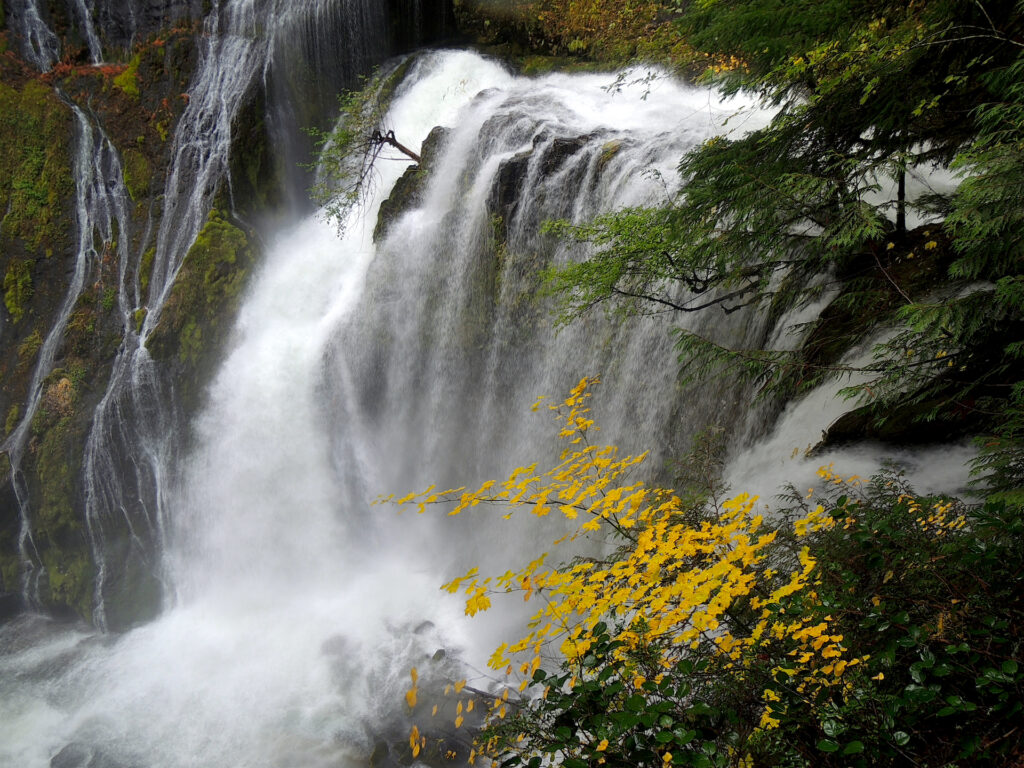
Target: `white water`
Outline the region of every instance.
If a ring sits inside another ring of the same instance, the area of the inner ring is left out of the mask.
[[[413,664],[425,675],[449,672],[426,661],[437,648],[458,649],[473,663],[485,654],[496,627],[481,632],[463,618],[460,603],[437,590],[458,561],[487,554],[487,566],[539,546],[537,538],[508,527],[497,529],[500,544],[467,533],[468,519],[451,526],[367,506],[374,493],[401,492],[448,473],[470,482],[482,473],[529,461],[542,451],[528,407],[537,394],[559,395],[582,374],[605,373],[602,409],[609,418],[606,438],[641,448],[728,404],[715,385],[676,398],[666,321],[648,320],[618,330],[596,319],[555,339],[537,327],[544,315],[516,304],[533,286],[510,256],[499,270],[499,302],[485,312],[488,347],[473,335],[474,280],[489,219],[484,202],[502,163],[530,152],[523,192],[507,223],[509,249],[541,247],[531,236],[538,215],[588,216],[607,206],[643,202],[659,194],[659,182],[637,172],[646,166],[670,174],[681,151],[715,131],[741,105],[719,106],[709,94],[665,82],[646,102],[637,89],[613,96],[601,89],[611,78],[554,76],[526,82],[471,54],[447,53],[423,58],[389,114],[404,143],[416,146],[436,123],[453,128],[420,206],[399,220],[380,249],[369,240],[377,205],[406,164],[383,163],[378,192],[340,242],[332,228],[313,218],[278,236],[246,297],[228,355],[211,387],[208,406],[196,423],[196,450],[176,469],[181,482],[165,488],[166,565],[173,605],[155,622],[113,638],[83,633],[30,618],[1,627],[0,764],[38,768],[58,754],[67,766],[314,766],[365,764],[378,733],[404,730],[402,694]],[[538,168],[556,137],[588,137],[549,179]],[[723,334],[763,333],[755,317],[718,329]],[[627,146],[609,162],[601,162],[601,149],[614,139]],[[545,258],[571,258],[561,250]]]
[[[48,72],[57,61],[60,55],[60,47],[58,39],[46,23],[40,11],[38,0],[7,0],[8,25],[19,35],[22,45],[22,55],[41,72]]]
[[[762,508],[777,506],[775,497],[783,484],[790,484],[804,495],[823,488],[824,481],[816,475],[819,468],[832,464],[836,472],[846,477],[857,476],[866,481],[886,464],[905,472],[907,479],[918,493],[969,496],[969,463],[978,453],[970,443],[908,448],[900,448],[867,442],[820,451],[815,450],[835,421],[859,404],[840,395],[842,389],[869,382],[871,375],[858,370],[872,361],[872,347],[883,339],[878,338],[850,351],[839,363],[850,367],[852,372],[825,383],[801,398],[789,403],[768,435],[750,444],[731,458],[724,480],[725,486],[735,492],[744,492],[759,496]]]
[[[172,522],[166,568],[175,604],[156,621],[118,637],[105,639],[23,620],[0,630],[9,648],[0,670],[9,686],[0,705],[0,764],[40,767],[58,752],[71,764],[183,766],[200,765],[333,765],[365,760],[382,725],[399,721],[407,670],[440,647],[465,649],[468,659],[479,659],[488,640],[469,633],[458,601],[437,590],[461,546],[423,547],[441,541],[429,520],[398,519],[390,509],[369,510],[367,495],[399,488],[378,485],[382,477],[399,481],[391,469],[371,465],[389,451],[396,457],[430,436],[421,432],[388,446],[360,444],[353,402],[346,413],[357,439],[331,434],[337,418],[325,417],[325,401],[333,403],[332,372],[346,351],[335,339],[350,339],[354,311],[365,306],[367,276],[377,253],[370,240],[376,204],[405,166],[383,163],[378,194],[339,243],[333,228],[314,218],[279,236],[243,304],[230,353],[211,388],[209,406],[196,425],[198,447],[181,468],[180,490],[166,498]],[[414,147],[435,124],[459,125],[425,209],[411,215],[403,228],[420,221],[422,242],[429,243],[445,219],[442,196],[451,194],[487,111],[531,97],[533,109],[555,108],[566,130],[621,130],[654,137],[665,127],[650,125],[657,110],[634,93],[613,97],[600,90],[607,78],[549,78],[542,84],[514,80],[504,70],[473,55],[451,53],[426,58],[389,117]],[[696,110],[709,96],[669,86],[665,97]],[[699,140],[715,123],[701,112],[689,141]],[[483,432],[462,438],[493,453],[493,436]],[[351,446],[350,463],[340,472],[337,445]],[[666,166],[680,146],[669,141],[661,163]],[[436,396],[419,407],[449,407]],[[464,109],[486,87],[489,95]],[[539,382],[522,383],[533,395]],[[510,401],[503,410],[529,405]]]

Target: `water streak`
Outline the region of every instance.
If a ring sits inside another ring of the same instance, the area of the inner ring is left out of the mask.
[[[8,24],[15,32],[21,43],[22,56],[41,72],[48,72],[60,58],[60,47],[58,39],[44,19],[40,9],[39,0],[8,0],[7,4]]]
[[[32,540],[31,509],[20,471],[30,435],[33,420],[42,402],[46,380],[52,371],[63,341],[68,320],[84,287],[87,276],[96,265],[100,256],[95,247],[97,240],[107,247],[116,242],[121,260],[127,257],[125,244],[129,236],[129,220],[119,158],[115,149],[93,118],[76,105],[68,102],[76,118],[77,138],[74,166],[77,242],[74,269],[64,298],[54,321],[40,349],[31,379],[24,416],[0,447],[9,453],[15,490],[19,500],[21,520],[19,546],[24,568],[22,586],[25,599],[32,606],[39,606],[39,584],[43,574],[37,550]]]

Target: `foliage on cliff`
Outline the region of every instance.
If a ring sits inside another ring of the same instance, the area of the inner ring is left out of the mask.
[[[509,46],[520,53],[538,52],[577,60],[619,64],[636,59],[691,67],[698,62],[709,63],[708,59],[695,51],[673,20],[679,15],[673,4],[662,0],[484,0],[456,0],[455,11],[460,27],[485,43]]]
[[[726,90],[756,93],[779,108],[769,126],[746,134],[712,139],[681,158],[684,191],[660,208],[626,210],[581,226],[559,223],[554,232],[594,243],[592,259],[548,274],[550,290],[561,298],[563,321],[603,304],[621,311],[731,311],[750,304],[778,314],[837,288],[834,311],[862,312],[861,331],[885,322],[895,331],[863,368],[869,382],[857,391],[879,417],[908,406],[927,418],[971,419],[1005,452],[1017,434],[1024,391],[1019,372],[1024,340],[1024,210],[1021,206],[1024,172],[1024,6],[1009,2],[783,3],[776,0],[711,0],[684,5],[678,22],[692,44],[714,56],[732,58],[739,65],[709,70],[705,78]],[[730,368],[760,381],[766,389],[793,394],[850,369],[838,364],[840,351],[726,349],[680,328],[680,362],[694,374]],[[948,164],[965,179],[956,190],[908,198],[907,172],[926,173]],[[1024,480],[1023,462],[1004,453],[992,478],[1000,489],[1012,493]],[[907,215],[918,214],[932,223],[910,231]],[[912,259],[934,275],[916,282]]]
[[[586,403],[593,380],[583,379],[562,404],[552,407],[567,445],[558,464],[546,470],[532,464],[473,490],[426,491],[396,500],[396,504],[450,504],[452,515],[495,507],[505,514],[562,515],[572,527],[555,545],[583,536],[606,537],[615,547],[609,554],[550,567],[545,553],[519,570],[484,576],[474,569],[444,587],[466,595],[466,614],[474,615],[513,592],[540,604],[522,637],[496,648],[489,666],[507,681],[489,694],[455,684],[457,728],[478,703],[486,713],[476,750],[504,767],[545,765],[724,766],[1010,765],[1021,759],[1024,737],[1018,726],[1024,710],[1024,671],[1021,666],[1024,619],[1024,510],[998,502],[971,507],[955,499],[919,497],[892,471],[869,480],[840,476],[829,466],[818,471],[823,488],[793,495],[772,523],[752,513],[754,500],[743,494],[717,504],[712,496],[687,504],[673,489],[649,488],[633,477],[645,456],[620,456],[614,447],[589,444],[594,425]],[[409,738],[414,756],[428,745],[418,725]],[[416,679],[406,701],[419,716]]]

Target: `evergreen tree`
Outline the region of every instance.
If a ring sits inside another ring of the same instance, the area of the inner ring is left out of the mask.
[[[596,247],[590,260],[547,274],[550,291],[561,297],[563,322],[602,303],[630,313],[668,307],[682,312],[760,304],[776,313],[817,296],[826,284],[841,287],[830,314],[867,314],[861,329],[878,323],[880,311],[897,330],[867,368],[873,379],[858,391],[880,416],[898,405],[913,405],[926,417],[970,413],[1009,455],[981,460],[1004,490],[1022,485],[1017,427],[1022,399],[1020,367],[1024,302],[1021,244],[1024,237],[1024,158],[1023,3],[935,0],[908,4],[870,1],[703,0],[683,7],[680,21],[691,43],[721,60],[730,56],[741,64],[706,75],[726,92],[754,92],[779,109],[769,126],[741,137],[712,139],[683,157],[679,169],[685,182],[683,192],[661,208],[623,211],[582,226],[555,224],[552,231],[592,242]],[[680,329],[680,359],[692,374],[727,366],[792,392],[843,370],[835,355],[808,348],[791,352],[727,349]],[[952,195],[906,199],[906,169],[952,164],[966,179]],[[908,209],[929,215],[935,225],[906,232]]]

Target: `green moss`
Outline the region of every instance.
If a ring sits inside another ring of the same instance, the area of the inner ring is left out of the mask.
[[[48,428],[43,427],[42,437],[37,450],[37,470],[42,492],[38,510],[38,526],[52,538],[78,530],[80,524],[76,517],[72,502],[74,490],[74,475],[68,455],[68,441],[71,429],[71,416],[64,416]],[[42,407],[39,412],[44,414],[44,424],[54,418]]]
[[[247,268],[252,259],[251,249],[244,233],[224,219],[217,210],[213,210],[206,224],[184,260],[156,328],[147,341],[147,346],[156,359],[166,359],[176,355],[181,362],[195,366],[199,363],[211,341],[221,333],[224,314],[232,314],[245,279]]]
[[[65,342],[68,349],[76,355],[88,356],[93,346],[93,342],[96,330],[96,311],[87,305],[74,311],[69,318],[65,330]]]
[[[623,144],[621,140],[613,140],[603,144],[598,161],[598,165],[601,170],[621,151]]]
[[[137,53],[130,61],[125,70],[113,80],[114,85],[120,89],[127,95],[137,100],[140,96],[138,81],[138,70],[141,56]]]
[[[133,315],[134,325],[136,333],[141,333],[144,322],[148,314],[148,310],[145,306],[136,310]]]
[[[74,384],[63,370],[56,370],[47,379],[41,405],[33,421],[33,430],[36,434],[35,450],[26,468],[30,478],[31,489],[38,500],[33,522],[35,543],[47,575],[47,586],[44,590],[44,600],[58,610],[69,609],[86,620],[90,619],[93,572],[83,523],[77,512],[76,497],[76,480],[81,463],[81,446],[84,435],[81,420],[75,417],[79,396]]]
[[[90,558],[84,553],[78,553],[70,557],[64,551],[48,550],[42,558],[47,577],[48,595],[43,598],[56,607],[69,609],[86,621],[90,621],[92,616],[93,567]]]
[[[38,329],[35,329],[18,347],[17,353],[19,362],[19,366],[26,366],[35,356],[42,345],[43,341],[42,337]]]
[[[143,153],[135,149],[127,149],[124,153],[124,182],[130,197],[133,201],[137,202],[147,194],[150,186],[152,174],[149,162]]]
[[[17,425],[20,414],[20,405],[17,403],[13,403],[8,411],[5,423],[5,436],[10,434]]]
[[[70,112],[59,100],[51,89],[41,82],[29,80],[20,91],[0,82],[0,144],[5,148],[0,154],[0,210],[5,212],[0,234],[4,240],[22,241],[28,249],[42,255],[55,250],[68,240],[72,228],[65,214],[74,189],[69,151],[73,129]]]
[[[18,587],[21,568],[21,558],[14,554],[2,553],[0,556],[0,588],[6,592],[10,592],[15,591]]]
[[[4,297],[4,303],[11,317],[13,323],[19,323],[26,310],[26,306],[33,294],[32,271],[35,262],[28,260],[12,260],[9,264],[3,281]]]
[[[102,309],[107,312],[111,311],[116,305],[117,293],[116,288],[110,286],[105,289],[101,303]]]
[[[138,276],[140,289],[143,294],[147,292],[152,272],[152,267],[154,262],[156,251],[155,247],[147,250],[143,253],[140,262]]]

